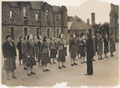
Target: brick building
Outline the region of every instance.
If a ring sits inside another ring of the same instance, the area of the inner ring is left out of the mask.
[[[67,33],[67,8],[64,6],[53,6],[45,2],[41,2],[43,1],[39,2],[2,2],[2,37],[3,43],[5,40],[5,36],[9,34],[13,35],[12,36],[15,40],[15,42],[18,42],[20,36],[23,35],[25,36],[29,34],[33,34],[34,36],[38,36],[40,35],[44,37],[45,36],[49,37],[49,38],[53,36],[58,37],[59,34],[62,33]]]

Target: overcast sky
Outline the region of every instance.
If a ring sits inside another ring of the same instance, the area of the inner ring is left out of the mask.
[[[90,23],[91,23],[91,12],[94,12],[95,14],[95,21],[96,23],[100,23],[109,22],[109,18],[110,8],[110,3],[101,2],[97,0],[88,0],[84,2],[82,2],[84,3],[79,6],[67,6],[68,11],[68,15],[72,16],[77,15],[78,16],[86,22],[87,22],[87,18],[89,18],[90,19]]]
[[[63,5],[67,6],[68,11],[68,15],[71,16],[77,15],[78,16],[84,21],[87,22],[87,18],[88,18],[90,19],[90,23],[91,23],[91,12],[94,12],[95,14],[95,21],[96,23],[100,23],[109,22],[109,15],[111,7],[110,8],[110,3],[112,3],[120,5],[120,0],[43,0],[45,1],[49,3],[49,4],[56,5]]]

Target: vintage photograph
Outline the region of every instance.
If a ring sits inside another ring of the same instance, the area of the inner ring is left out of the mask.
[[[34,86],[43,87],[47,86],[50,87],[54,86],[58,83],[62,83],[66,82],[68,86],[117,86],[119,83],[119,6],[113,3],[103,2],[100,0],[84,0],[81,5],[74,6],[66,5],[58,2],[58,4],[54,4],[54,0],[52,0],[52,4],[49,0],[31,1],[7,1],[1,1],[1,5],[2,14],[1,12],[2,36],[2,43],[1,41],[2,47],[2,56],[1,60],[2,78],[1,76],[2,85],[11,86],[27,86],[25,87]]]

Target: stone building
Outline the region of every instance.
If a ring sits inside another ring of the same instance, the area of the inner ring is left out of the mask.
[[[11,34],[15,41],[16,42],[18,42],[19,38],[21,35],[25,36],[31,34],[35,35],[33,36],[38,36],[40,35],[44,37],[44,36],[48,36],[46,37],[51,38],[52,36],[59,37],[57,36],[61,33],[64,33],[64,35],[67,31],[67,8],[64,6],[53,6],[45,2],[39,1],[41,2],[9,2],[6,1],[2,2],[2,37],[3,43],[5,40],[5,36],[9,34]]]
[[[119,41],[119,6],[117,5],[111,4],[110,18],[110,19],[109,29],[110,27],[109,31],[111,35],[112,33],[115,37],[115,40],[118,41]]]

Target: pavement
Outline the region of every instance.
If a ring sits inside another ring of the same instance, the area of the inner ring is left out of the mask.
[[[76,66],[70,66],[70,59],[69,54],[66,58],[66,62],[65,64],[67,68],[62,69],[58,69],[58,64],[50,65],[48,65],[48,66],[51,71],[47,72],[43,72],[42,69],[42,67],[38,67],[38,65],[34,66],[34,70],[37,74],[30,77],[27,76],[27,71],[23,70],[23,66],[18,64],[18,58],[16,61],[17,64],[16,75],[18,79],[14,79],[10,78],[10,80],[6,80],[6,75],[4,70],[2,70],[2,84],[9,86],[54,86],[56,83],[67,82],[67,86],[83,86],[81,85],[90,86],[115,86],[119,84],[119,47],[118,45],[120,44],[116,44],[117,50],[114,54],[115,55],[114,57],[110,57],[110,56],[108,53],[109,58],[106,58],[102,60],[98,60],[96,55],[95,57],[96,61],[93,62],[93,67],[94,73],[92,76],[88,76],[84,75],[87,71],[87,67],[86,64],[82,64],[80,63],[80,59],[78,59],[75,61],[79,64]]]

